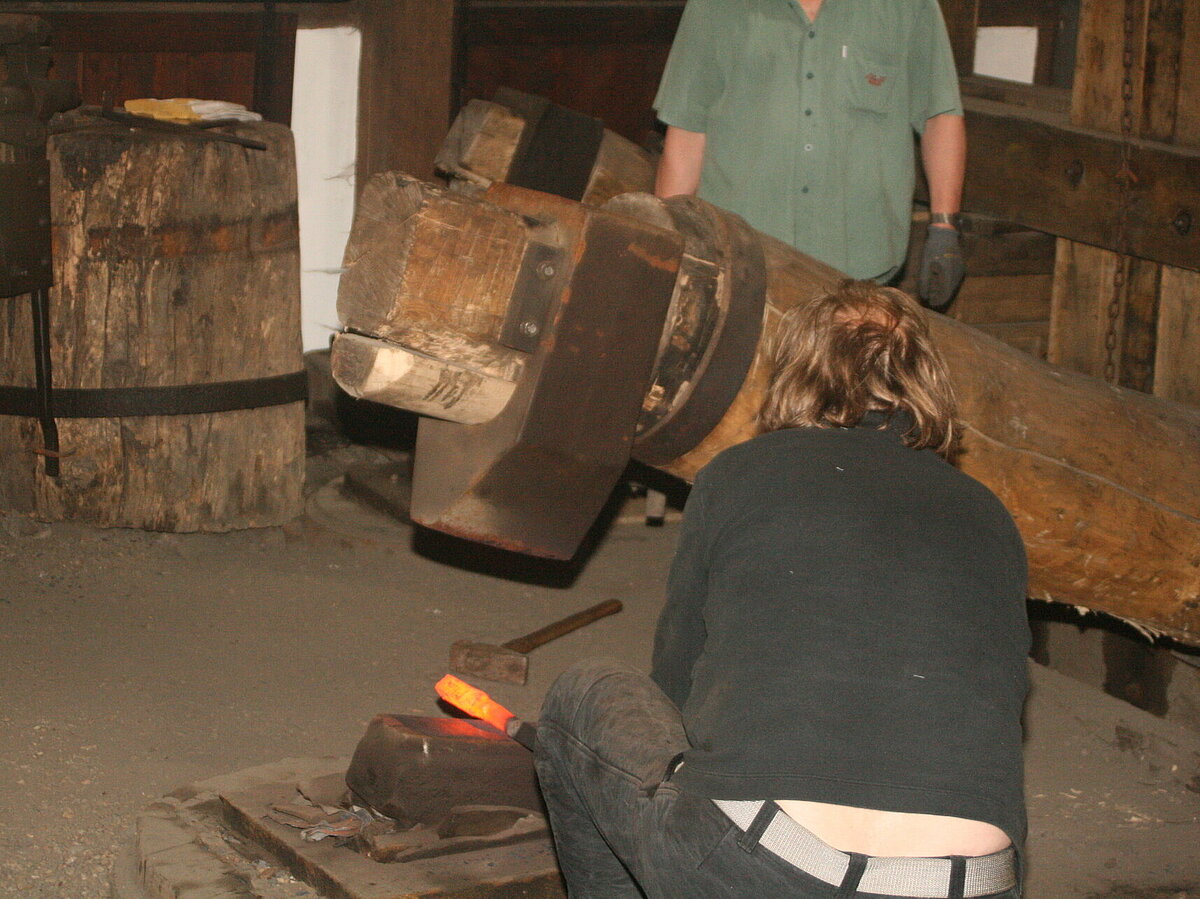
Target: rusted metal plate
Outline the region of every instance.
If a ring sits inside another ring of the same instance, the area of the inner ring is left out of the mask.
[[[14,296],[49,287],[52,283],[51,252],[49,162],[44,158],[0,163],[0,245],[0,297]]]
[[[531,353],[536,351],[557,288],[561,289],[555,277],[565,264],[562,252],[556,248],[537,242],[530,242],[526,248],[500,335],[500,343],[511,348]]]
[[[543,240],[557,239],[570,271],[554,272],[551,279],[564,279],[553,299],[536,349],[524,367],[515,394],[503,412],[492,421],[472,426],[422,419],[418,434],[411,516],[416,523],[458,536],[535,555],[564,559],[571,558],[626,466],[682,256],[683,240],[676,234],[629,219],[506,185],[495,185],[505,207],[523,212],[534,222],[554,219]]]

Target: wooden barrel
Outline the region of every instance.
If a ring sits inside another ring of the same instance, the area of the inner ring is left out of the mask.
[[[196,135],[140,130],[80,117],[77,127],[52,136],[49,144],[56,279],[50,295],[50,352],[54,403],[60,438],[60,476],[48,477],[41,460],[42,436],[30,408],[35,383],[33,334],[27,297],[0,301],[0,508],[31,513],[44,520],[79,519],[97,524],[169,531],[217,531],[282,524],[301,513],[304,461],[304,385],[300,330],[297,202],[293,137],[285,126],[257,122],[220,130],[266,144],[259,150]]]

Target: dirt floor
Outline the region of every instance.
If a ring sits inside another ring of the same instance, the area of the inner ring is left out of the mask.
[[[288,757],[349,755],[375,712],[440,714],[431,685],[445,672],[449,643],[462,638],[501,642],[604,599],[620,598],[625,611],[534,651],[527,687],[495,685],[491,693],[521,716],[533,717],[551,678],[578,657],[605,653],[644,667],[677,532],[673,518],[662,528],[645,527],[634,513],[610,525],[585,565],[563,566],[508,557],[421,532],[340,496],[335,480],[348,465],[379,458],[373,451],[324,435],[310,461],[308,515],[284,528],[216,535],[175,535],[96,529],[75,522],[44,525],[14,513],[0,515],[0,627],[4,676],[0,712],[0,896],[90,898],[109,895],[109,869],[117,851],[129,843],[134,813],[180,785]],[[1031,818],[1029,895],[1033,897],[1200,897],[1200,732],[1163,721],[1044,668],[1033,666],[1035,688],[1027,714],[1027,768]]]

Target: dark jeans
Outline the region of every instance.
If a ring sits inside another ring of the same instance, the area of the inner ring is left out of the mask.
[[[741,848],[741,831],[708,799],[684,793],[663,776],[672,758],[689,747],[678,710],[647,676],[618,662],[599,660],[578,664],[559,677],[546,696],[539,724],[536,768],[550,818],[560,866],[573,899],[604,899],[639,896],[698,899],[737,897],[871,897],[877,895],[842,891],[801,871],[760,846]],[[994,899],[1017,899],[1018,889],[999,894]]]

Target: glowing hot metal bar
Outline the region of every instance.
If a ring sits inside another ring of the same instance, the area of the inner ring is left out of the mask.
[[[435,690],[444,701],[501,731],[528,749],[533,750],[536,744],[536,730],[535,726],[518,718],[510,711],[495,701],[485,692],[448,673],[435,684]]]

